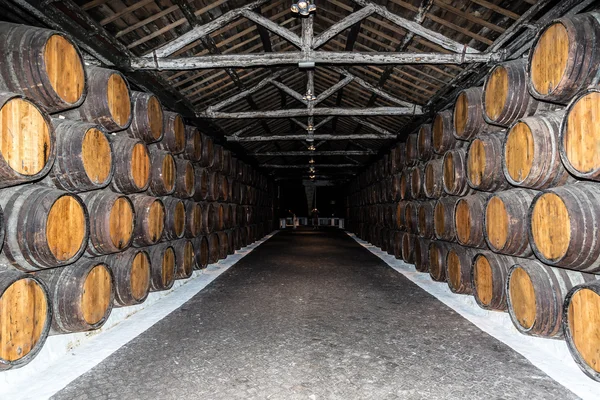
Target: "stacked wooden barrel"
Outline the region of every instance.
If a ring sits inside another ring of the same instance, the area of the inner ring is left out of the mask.
[[[151,291],[168,290],[175,280],[191,278],[194,269],[206,268],[215,245],[218,251],[211,262],[217,262],[273,230],[273,184],[193,126],[186,126],[183,115],[164,109],[157,97],[150,93],[132,92],[125,76],[116,70],[86,66],[78,49],[68,37],[54,31],[0,22],[0,55],[3,59],[0,68],[0,242],[3,246],[0,253],[0,370],[23,366],[38,353],[48,335],[99,329],[105,322],[114,308],[143,303]]]
[[[433,280],[445,282],[453,293],[473,295],[482,308],[508,313],[516,328],[523,334],[566,340],[576,362],[588,376],[600,382],[600,238],[600,126],[597,120],[600,112],[600,56],[596,48],[600,34],[600,14],[589,13],[561,18],[550,23],[539,32],[528,58],[501,63],[492,67],[482,87],[468,88],[460,92],[453,108],[438,112],[433,121],[406,135],[406,142],[395,146],[386,158],[371,166],[348,185],[348,227],[359,237],[415,265],[418,272],[429,272]]]

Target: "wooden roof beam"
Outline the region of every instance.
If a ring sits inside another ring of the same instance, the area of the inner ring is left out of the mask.
[[[322,116],[408,116],[421,115],[412,108],[402,107],[374,107],[372,108],[316,108],[312,110],[306,109],[293,109],[264,111],[264,110],[244,112],[226,112],[212,111],[208,110],[197,114],[198,118],[221,119],[269,119],[299,117]]]
[[[314,134],[314,140],[337,141],[354,140],[396,140],[398,136],[396,135],[379,135],[373,134],[351,135],[323,134]],[[229,136],[226,140],[233,142],[258,142],[281,141],[285,141],[306,140],[307,134],[291,134],[289,135],[257,136],[239,137]]]
[[[326,43],[338,34],[360,22],[375,12],[375,8],[371,5],[367,5],[359,10],[354,12],[329,28],[314,39],[312,48],[317,49]]]
[[[257,157],[262,156],[274,156],[272,157],[281,156],[312,156],[316,157],[329,156],[342,156],[347,155],[362,156],[373,155],[377,153],[373,150],[361,151],[347,151],[341,150],[343,151],[289,151],[267,152],[260,152],[250,153],[249,155]]]

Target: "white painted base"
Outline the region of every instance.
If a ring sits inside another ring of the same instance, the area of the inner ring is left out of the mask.
[[[205,270],[195,271],[190,279],[176,281],[172,289],[168,291],[151,293],[142,305],[114,309],[106,324],[101,329],[92,332],[61,335],[49,337],[40,353],[32,362],[21,368],[0,373],[0,399],[16,400],[21,399],[46,399],[61,390],[78,377],[91,369],[124,345],[145,331],[189,300],[220,275],[264,242],[277,233],[273,233],[217,263],[209,265]]]
[[[397,259],[376,247],[358,238],[353,234],[347,234],[394,269],[461,315],[480,329],[504,343],[525,357],[534,365],[563,386],[585,400],[600,400],[600,383],[596,382],[589,378],[581,371],[572,358],[565,342],[561,340],[539,338],[523,335],[516,329],[507,313],[486,310],[479,307],[473,296],[453,294],[446,283],[433,281],[429,274],[418,272],[414,266]]]

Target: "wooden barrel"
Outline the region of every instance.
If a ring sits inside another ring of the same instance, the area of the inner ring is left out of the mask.
[[[417,218],[418,232],[419,236],[423,238],[434,239],[435,237],[434,221],[435,201],[426,201],[418,204]]]
[[[162,199],[165,209],[165,217],[164,230],[162,240],[167,241],[179,239],[183,237],[185,231],[186,219],[186,208],[183,200],[171,197],[163,197]]]
[[[228,246],[229,248],[229,243],[227,235],[225,231],[218,231],[217,234],[219,238],[219,259],[225,259],[228,255],[229,251]]]
[[[151,161],[148,149],[144,142],[138,139],[134,139],[123,136],[113,136],[109,135],[108,137],[113,149],[114,174],[111,183],[111,188],[115,191],[126,194],[137,193],[147,190],[150,184],[150,179]]]
[[[184,236],[188,238],[194,238],[202,234],[202,223],[203,211],[201,203],[196,202],[192,201],[185,201],[185,225]]]
[[[599,357],[600,351],[599,334],[600,320],[599,312],[600,308],[600,282],[596,281],[592,281],[574,287],[566,296],[563,308],[563,319],[564,335],[569,349],[575,361],[578,365],[588,376],[597,381],[600,381],[600,362]]]
[[[471,140],[481,134],[498,131],[502,128],[487,123],[484,118],[483,101],[483,91],[482,87],[471,87],[461,91],[456,100],[453,115],[453,120],[454,134],[457,139],[464,140]]]
[[[405,164],[405,159],[406,155],[405,150],[405,143],[399,143],[394,149],[394,154],[393,152],[394,157],[390,156],[390,163],[391,173],[397,173],[401,171]]]
[[[464,196],[473,193],[473,189],[468,185],[467,172],[467,152],[465,148],[447,151],[443,159],[443,175],[442,173],[444,190],[447,194],[457,196]]]
[[[506,179],[512,185],[536,189],[541,189],[564,185],[574,181],[561,162],[559,147],[559,129],[564,113],[559,112],[541,114],[521,119],[510,128],[505,140],[503,156],[503,168]]]
[[[494,66],[487,75],[484,85],[484,95],[483,99],[484,109],[484,116],[488,122],[505,127],[509,127],[519,119],[533,115],[536,111],[540,103],[528,91],[527,59],[519,59],[501,63]]]
[[[151,168],[150,173],[150,182],[147,190],[147,194],[156,197],[170,195],[175,191],[176,171],[177,171],[174,157],[170,153],[153,148],[150,151]]]
[[[473,259],[479,250],[452,244],[448,249],[446,261],[446,271],[447,283],[451,291],[458,294],[472,294],[471,272]]]
[[[135,224],[133,234],[133,246],[139,247],[150,246],[155,244],[162,238],[165,227],[165,206],[161,199],[139,194],[128,196],[133,203],[135,214]]]
[[[131,124],[127,130],[127,133],[130,137],[139,139],[148,144],[154,143],[159,141],[163,138],[164,130],[164,115],[162,106],[158,98],[152,94],[142,92],[134,91],[131,94],[132,108],[132,120]]]
[[[405,232],[399,231],[393,231],[392,235],[391,233],[392,238],[391,238],[393,250],[393,254],[396,259],[402,259],[402,237]]]
[[[574,185],[569,185],[545,190],[535,197],[529,210],[529,228],[530,242],[536,257],[546,264],[593,273],[600,272],[600,238],[597,234],[597,228],[600,223],[600,188],[593,182],[581,182]]]
[[[429,273],[429,247],[431,240],[419,237],[416,237],[414,241],[414,263],[417,271],[425,273]]]
[[[411,194],[414,199],[422,199],[426,197],[424,190],[424,172],[425,166],[421,164],[414,167],[411,172],[411,178],[410,182],[411,188]]]
[[[411,180],[412,168],[405,168],[401,174],[400,181],[400,200],[408,200],[412,198],[411,189],[410,191]]]
[[[229,150],[225,149],[223,151],[223,166],[222,173],[228,177],[230,176],[231,153]]]
[[[193,240],[188,239],[181,239],[171,243],[175,253],[176,268],[175,269],[175,279],[179,280],[183,279],[187,279],[191,277],[193,272],[196,267],[196,257]]]
[[[202,269],[206,268],[209,263],[209,245],[208,240],[206,236],[198,236],[194,241],[195,252],[196,258],[196,269]]]
[[[390,177],[387,179],[391,179],[391,201],[395,202],[400,200],[400,188],[401,174],[395,174]]]
[[[202,134],[202,156],[199,162],[200,166],[209,168],[213,166],[214,160],[213,139],[210,137]],[[240,177],[245,179],[243,166],[239,171]]]
[[[196,201],[203,201],[207,200],[209,194],[210,184],[210,174],[208,170],[197,165],[194,166],[195,174],[195,187],[193,199]]]
[[[440,198],[436,203],[434,210],[434,229],[437,240],[456,241],[455,216],[455,206],[460,197],[450,197]]]
[[[0,45],[0,54],[4,56],[4,61],[0,67],[0,91],[21,93],[41,105],[50,112],[55,112],[79,106],[83,102],[86,92],[86,77],[83,59],[78,49],[69,38],[56,31],[17,24],[2,22],[0,26],[0,35],[3,39]]]
[[[0,371],[8,370],[12,368],[17,368],[27,364],[36,356],[46,341],[51,325],[53,312],[50,299],[46,285],[37,277],[14,270],[0,271],[0,333]]]
[[[486,204],[490,194],[481,192],[461,198],[456,202],[454,215],[454,219],[457,241],[461,244],[467,246],[481,248],[487,248],[484,232],[484,212]]]
[[[405,263],[413,264],[415,259],[415,242],[417,238],[416,235],[406,232],[402,236],[402,258]]]
[[[202,157],[202,135],[196,127],[192,126],[185,126],[185,134],[186,140],[185,149],[183,153],[183,157],[193,162],[199,162]]]
[[[241,229],[237,226],[231,230],[233,232],[234,240],[234,250],[237,251],[241,249],[242,247],[241,239],[240,237],[240,233]]]
[[[213,164],[210,168],[215,171],[221,172],[223,171],[224,161],[223,147],[221,145],[217,144],[213,144]]]
[[[85,205],[89,215],[89,238],[86,251],[86,255],[91,256],[98,256],[122,251],[129,247],[132,243],[136,217],[133,203],[127,196],[106,190],[101,190],[79,194]]]
[[[152,145],[161,150],[167,151],[175,155],[184,153],[186,145],[186,136],[183,118],[180,114],[168,111],[164,111],[164,134],[161,140]]]
[[[229,200],[229,187],[230,185],[229,180],[227,176],[223,174],[218,174],[217,176],[218,188],[218,200],[224,202],[228,202]]]
[[[202,220],[202,230],[205,235],[207,235],[215,231],[218,223],[218,213],[217,204],[210,202],[202,204],[203,213]]]
[[[424,173],[424,177],[423,190],[427,198],[433,199],[437,199],[445,194],[443,184],[443,159],[441,158],[429,160],[425,166]]]
[[[125,130],[130,126],[132,118],[131,101],[129,84],[124,76],[118,71],[92,66],[86,66],[88,81],[88,92],[84,102],[76,109],[61,112],[61,114],[69,119],[77,120],[81,120],[99,125],[108,132],[115,132]]]
[[[533,252],[529,243],[528,228],[527,220],[529,208],[534,198],[538,192],[533,190],[525,189],[515,189],[497,193],[490,197],[486,205],[485,212],[485,239],[490,249],[499,253],[521,257],[531,257]]]
[[[433,141],[432,130],[432,124],[423,124],[419,129],[417,136],[417,156],[420,161],[423,162],[429,161],[434,155],[433,150],[433,146],[432,139]]]
[[[472,271],[472,280],[473,294],[479,306],[487,310],[506,311],[507,305],[506,284],[509,271],[512,266],[525,260],[520,258],[501,255],[487,251],[477,252],[477,254],[473,260]]]
[[[597,149],[600,144],[600,128],[596,116],[600,109],[600,88],[596,87],[579,93],[568,106],[565,118],[561,127],[559,144],[561,158],[566,169],[577,177],[600,181],[600,157]]]
[[[446,261],[448,249],[450,244],[447,242],[432,240],[429,246],[429,273],[431,277],[434,281],[445,282],[446,280]]]
[[[514,325],[521,333],[533,336],[557,338],[563,338],[562,315],[563,302],[570,289],[579,284],[598,279],[596,275],[588,274],[547,266],[537,261],[527,260],[514,265],[509,272],[507,283],[508,307],[509,314]]]
[[[11,265],[25,271],[30,271],[66,265],[75,261],[84,253],[88,240],[88,213],[84,203],[79,197],[62,191],[37,185],[29,185],[0,191],[0,205],[4,211],[4,218],[0,233],[0,239],[6,234],[4,238],[4,248],[0,256],[0,264]]]
[[[209,264],[213,264],[219,262],[220,250],[220,246],[218,233],[214,232],[207,236],[209,249],[208,256],[208,260]],[[245,239],[248,240],[247,234]]]
[[[419,225],[418,212],[420,203],[415,201],[407,202],[404,209],[405,218],[404,216],[405,225],[405,229],[409,232],[414,234],[418,234],[418,223]]]
[[[208,190],[206,193],[206,200],[211,202],[218,201],[220,195],[219,178],[218,172],[210,171],[208,173]]]
[[[112,271],[107,265],[96,260],[85,259],[65,267],[46,270],[38,272],[36,276],[46,283],[54,311],[50,334],[59,334],[88,331],[100,328],[107,320],[113,308],[114,298],[114,280]]]
[[[541,100],[565,104],[582,89],[598,83],[598,72],[600,68],[600,55],[597,50],[597,44],[600,39],[600,24],[597,13],[588,13],[564,17],[551,22],[539,32],[530,51],[528,67],[529,77],[529,91],[537,98]]]
[[[176,270],[176,260],[175,251],[171,243],[160,243],[147,249],[150,261],[150,292],[162,291],[170,289],[174,285]]]
[[[101,262],[109,266],[113,273],[114,277],[114,290],[115,288],[114,307],[130,306],[143,303],[146,299],[148,295],[150,287],[150,259],[146,249],[131,248],[120,253],[117,253],[94,259],[94,261]]]
[[[503,170],[502,156],[503,152],[503,135],[496,133],[479,136],[473,139],[468,148],[467,163],[467,178],[469,186],[476,190],[485,191],[498,191],[505,190],[510,187],[504,175]]]
[[[413,166],[417,164],[418,158],[417,133],[408,135],[406,142],[406,159],[405,164],[408,166]]]
[[[50,119],[46,113],[35,104],[20,95],[0,92],[0,140],[2,144],[0,148],[0,188],[2,188],[40,179],[49,172],[56,158],[55,131]]]
[[[179,157],[176,161],[176,175],[175,188],[173,196],[180,198],[185,199],[189,198],[193,196],[195,191],[195,172],[194,168],[192,164],[189,160],[185,159],[179,159]]]
[[[396,229],[402,230],[406,229],[405,211],[406,205],[409,203],[405,201],[401,201],[397,203],[396,208]]]
[[[450,109],[445,111],[442,111],[437,114],[433,122],[432,135],[433,150],[436,154],[443,155],[449,150],[463,146],[465,142],[457,140],[454,134],[453,113]]]
[[[225,232],[227,237],[228,245],[228,250],[227,255],[231,255],[235,254],[237,244],[236,242],[236,238],[232,229],[230,229]]]

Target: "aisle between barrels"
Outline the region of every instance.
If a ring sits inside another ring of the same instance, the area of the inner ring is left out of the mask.
[[[483,332],[388,266],[340,230],[282,232],[263,244],[184,305],[55,395],[54,399],[109,398],[148,399],[153,398],[243,399],[258,398],[283,399],[461,399],[577,399],[575,395],[551,379],[512,349]]]

